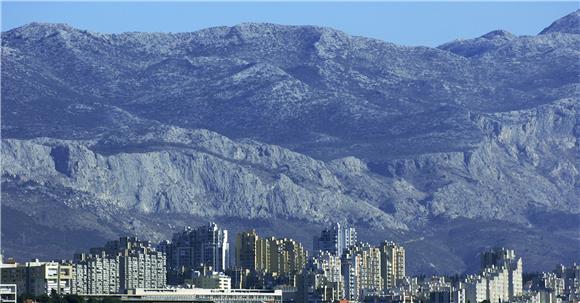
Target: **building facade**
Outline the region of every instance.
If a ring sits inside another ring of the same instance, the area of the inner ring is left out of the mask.
[[[314,251],[327,251],[331,253],[336,255],[341,256],[345,249],[357,243],[357,233],[355,228],[349,227],[344,226],[337,222],[336,224],[322,231],[320,236],[314,238],[313,243]]]
[[[0,302],[5,303],[16,303],[17,301],[18,296],[17,285],[15,284],[0,284]]]
[[[119,292],[120,288],[120,271],[119,273],[120,260],[118,255],[107,255],[104,251],[99,254],[76,254],[73,265],[73,288],[72,293],[79,294],[107,294]]]
[[[491,268],[498,268],[496,269],[506,268],[508,275],[508,295],[509,299],[523,295],[523,266],[522,259],[516,256],[515,251],[503,248],[494,248],[484,251],[481,257],[481,261],[482,271]]]
[[[1,280],[3,284],[15,284],[20,293],[24,294],[28,294],[36,296],[43,294],[50,294],[52,290],[60,294],[67,294],[71,293],[72,279],[72,266],[69,264],[62,264],[58,262],[42,262],[38,260],[24,263],[3,264],[0,268],[1,274]]]
[[[170,284],[178,284],[187,278],[191,278],[192,273],[204,267],[211,267],[211,269],[218,272],[222,272],[229,268],[230,264],[229,255],[228,231],[221,228],[216,224],[212,222],[208,224],[200,226],[196,228],[187,227],[181,232],[174,234],[170,242],[163,242],[158,245],[158,249],[166,253],[168,270],[172,278]]]
[[[189,303],[194,302],[237,303],[261,303],[265,302],[278,303],[282,303],[282,290],[276,290],[270,291],[266,290],[244,289],[198,289],[200,288],[184,289],[166,288],[164,289],[136,289],[128,291],[126,294],[93,296],[88,296],[89,298],[94,297],[99,299],[106,298],[117,299],[124,303],[141,302],[155,302],[162,303],[166,302],[171,303],[180,302]]]
[[[384,241],[379,247],[381,254],[381,276],[383,280],[383,288],[388,289],[393,288],[397,286],[397,281],[404,278],[406,274],[405,257],[405,251],[404,247],[393,242]]]
[[[344,276],[344,284],[345,298],[351,300],[360,300],[369,295],[381,292],[383,289],[383,280],[381,276],[381,254],[380,250],[367,244],[360,243],[356,245],[349,247],[344,253],[341,260],[342,272]]]
[[[487,300],[487,281],[484,277],[477,275],[468,276],[463,285],[465,292],[465,301],[468,303],[478,303]]]
[[[123,237],[118,240],[108,242],[102,247],[91,248],[89,253],[76,255],[73,266],[74,270],[73,289],[76,294],[103,294],[122,293],[130,289],[141,288],[162,288],[166,286],[166,257],[164,252],[157,251],[148,241],[141,241],[134,237]]]
[[[261,272],[279,275],[290,275],[300,273],[306,264],[308,257],[307,252],[301,243],[291,239],[278,239],[273,237],[267,238],[260,238],[254,230],[237,234],[236,241],[236,266],[241,269],[246,269],[255,272]]]

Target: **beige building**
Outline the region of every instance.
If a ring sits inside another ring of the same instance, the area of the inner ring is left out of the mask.
[[[260,243],[260,239],[255,230],[251,230],[253,231],[244,232],[237,234],[236,241],[235,252],[236,265],[238,268],[251,270],[254,271],[258,271],[264,267],[263,263],[264,251],[267,248],[262,246],[263,243]]]
[[[20,264],[16,263],[8,264],[2,264],[0,268],[1,274],[1,280],[3,284],[15,284],[20,293],[33,295],[50,294],[53,289],[60,294],[67,294],[71,293],[72,279],[72,266],[69,264],[62,264],[58,262],[43,262],[37,260]]]
[[[381,254],[381,275],[384,284],[383,288],[386,289],[394,288],[399,280],[404,278],[406,274],[405,265],[405,251],[404,247],[392,242],[384,241],[379,247]]]
[[[307,252],[301,244],[291,239],[263,238],[259,237],[256,232],[253,230],[248,232],[238,233],[236,241],[236,267],[243,269],[247,269],[253,271],[271,273],[280,275],[291,274],[301,272],[305,265],[308,257]]]
[[[275,273],[279,275],[293,274],[301,272],[307,261],[308,256],[307,252],[300,243],[291,239],[277,239],[273,237],[267,239],[270,255],[268,270],[265,272]]]
[[[342,268],[342,272],[344,276],[344,281],[345,297],[350,300],[361,300],[366,295],[377,293],[383,290],[383,280],[381,276],[381,251],[377,248],[373,247],[368,244],[358,244],[347,249],[344,254],[341,261]]]

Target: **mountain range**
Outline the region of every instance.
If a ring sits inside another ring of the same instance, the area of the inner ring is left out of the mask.
[[[410,273],[459,273],[477,269],[479,250],[498,245],[512,248],[524,258],[525,270],[546,270],[561,262],[577,261],[580,256],[580,10],[558,20],[535,36],[516,36],[504,30],[493,31],[478,38],[452,41],[436,48],[401,46],[324,27],[247,23],[231,27],[216,27],[189,33],[139,33],[105,34],[76,29],[64,24],[31,23],[2,33],[2,249],[5,256],[53,258],[70,258],[72,253],[126,233],[155,240],[165,239],[184,226],[216,221],[234,232],[255,227],[260,233],[292,237],[311,247],[312,235],[336,221],[356,226],[363,241],[395,240],[405,245]]]

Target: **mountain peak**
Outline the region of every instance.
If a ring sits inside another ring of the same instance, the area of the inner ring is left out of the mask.
[[[68,31],[75,30],[73,27],[65,23],[56,23],[36,22],[32,22],[16,28],[15,28],[9,31],[29,32],[30,31]]]
[[[561,33],[574,34],[580,34],[580,10],[577,10],[559,19],[554,22],[549,26],[541,31],[539,34]]]
[[[507,31],[503,30],[495,30],[481,36],[481,38],[489,39],[502,38],[506,38],[510,39],[515,37],[514,35]]]
[[[5,35],[14,37],[19,38],[23,38],[29,40],[38,40],[54,34],[65,33],[71,33],[79,31],[68,24],[62,23],[52,23],[32,22],[19,27],[15,28],[3,33]]]

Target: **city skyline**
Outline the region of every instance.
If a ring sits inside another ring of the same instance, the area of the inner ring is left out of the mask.
[[[161,288],[152,296],[160,296],[177,284],[182,299],[188,287],[221,289],[236,297],[238,287],[289,291],[299,300],[406,301],[411,298],[440,303],[467,298],[517,303],[562,303],[580,297],[580,274],[569,268],[553,271],[555,264],[577,264],[580,244],[578,125],[580,74],[580,9],[572,2],[234,2],[7,2],[2,2],[1,132],[2,132],[1,254],[19,261],[72,259],[72,267],[62,269],[68,283],[54,287],[101,293],[116,293]],[[59,265],[33,261],[10,267],[11,279],[45,273],[49,277],[27,286],[31,292],[55,283],[49,276],[60,271]],[[430,274],[442,278],[426,281]]]
[[[431,303],[504,302],[532,303],[537,302],[576,302],[580,295],[580,266],[574,263],[570,268],[560,264],[551,272],[533,273],[533,279],[524,279],[523,260],[513,250],[497,247],[484,250],[480,253],[481,266],[478,272],[452,276],[414,276],[405,274],[405,263],[414,260],[406,260],[404,247],[386,240],[379,246],[358,242],[344,249],[344,254],[337,255],[333,246],[312,255],[296,252],[303,247],[291,239],[261,238],[253,231],[237,234],[236,265],[214,271],[204,261],[182,280],[171,282],[166,260],[173,250],[168,246],[172,242],[162,241],[157,245],[132,237],[125,237],[107,242],[104,246],[92,248],[86,253],[75,255],[74,261],[34,261],[22,263],[1,260],[2,295],[6,302],[16,302],[17,290],[19,303],[26,297],[39,298],[45,295],[66,297],[72,295],[88,298],[113,297],[130,301],[133,295],[146,296],[160,300],[185,300],[193,296],[204,298],[226,293],[245,302],[254,302],[264,296],[285,302],[337,302],[342,299],[351,302],[365,302],[378,299],[404,303],[409,300],[427,300]],[[177,247],[202,247],[208,238],[199,233],[188,244],[179,239],[187,233],[177,233],[174,237]],[[203,233],[212,230],[218,234],[228,233],[211,223],[192,228],[186,227],[185,232]],[[330,225],[329,229],[321,230],[324,239],[337,225]],[[215,297],[216,302],[231,302],[227,299]],[[333,230],[339,235],[344,232],[339,228]],[[248,263],[247,257],[256,258]],[[175,256],[186,256],[178,252]],[[213,251],[217,256],[222,252]]]

